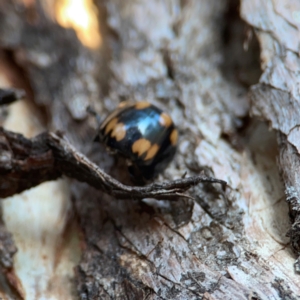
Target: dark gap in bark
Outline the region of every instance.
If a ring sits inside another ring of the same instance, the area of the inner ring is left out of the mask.
[[[25,69],[16,61],[15,56],[15,51],[10,49],[3,49],[2,47],[1,51],[3,54],[3,59],[9,66],[12,70],[12,76],[9,74],[7,74],[14,88],[20,88],[24,90],[26,94],[25,98],[31,105],[35,107],[35,111],[40,115],[39,121],[44,125],[48,124],[50,116],[47,111],[46,107],[37,104],[34,98],[34,92],[31,85],[29,77]]]
[[[223,62],[220,67],[221,71],[226,79],[227,80],[235,85],[239,85],[247,89],[259,82],[259,79],[262,73],[260,66],[260,49],[259,44],[253,29],[242,20],[239,13],[240,5],[240,0],[228,0],[228,7],[226,12],[224,15],[224,29],[222,33],[222,41],[224,49],[223,54]],[[234,120],[234,132],[222,132],[222,138],[229,142],[237,151],[242,151],[245,147],[243,139],[247,133],[247,129],[252,123],[252,118],[247,114]]]
[[[223,73],[225,78],[230,81],[237,82],[247,88],[254,84],[258,83],[260,77],[262,73],[260,66],[260,49],[258,41],[251,27],[244,22],[240,17],[239,12],[240,0],[228,0],[228,9],[224,17],[225,26],[222,36],[223,37],[224,53],[223,65],[221,66],[221,70]]]
[[[167,69],[167,76],[172,80],[176,79],[175,78],[174,69],[172,61],[170,55],[167,51],[164,51],[163,54],[163,58],[165,65]]]
[[[251,127],[253,120],[250,116],[249,114],[248,114],[243,117],[237,119],[237,122],[234,133],[228,132],[222,132],[221,137],[223,139],[229,142],[230,144],[235,150],[240,152],[244,150],[245,146],[243,139],[244,139],[247,134],[249,127]]]

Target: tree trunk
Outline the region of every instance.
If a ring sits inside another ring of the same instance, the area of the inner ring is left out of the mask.
[[[267,0],[263,2],[256,0],[227,1],[211,0],[177,1],[157,0],[149,1],[95,0],[99,18],[102,43],[98,50],[91,50],[80,43],[73,30],[62,28],[50,19],[42,0],[26,7],[16,1],[1,0],[0,5],[0,45],[28,78],[34,98],[34,105],[39,107],[50,131],[60,130],[76,148],[108,173],[125,184],[131,184],[122,162],[109,156],[103,147],[92,143],[97,127],[94,118],[86,113],[86,106],[91,105],[104,117],[123,100],[146,100],[169,112],[176,124],[180,134],[176,157],[167,169],[156,181],[161,182],[199,174],[203,171],[208,175],[227,181],[228,186],[224,194],[217,185],[201,183],[188,192],[194,201],[180,197],[175,201],[147,199],[125,201],[96,190],[87,184],[73,181],[70,184],[73,213],[81,227],[82,255],[75,273],[75,284],[80,299],[299,299],[300,295],[298,255],[300,251],[299,224],[300,220],[299,179],[299,105],[300,97],[298,85],[299,80],[300,8],[298,1]],[[19,291],[19,297],[27,298],[22,289],[10,279],[11,285]],[[49,271],[49,282],[55,275],[55,271]],[[14,253],[10,244],[10,256]],[[8,269],[15,270],[11,263]]]

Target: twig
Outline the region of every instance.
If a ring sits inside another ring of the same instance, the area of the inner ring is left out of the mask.
[[[154,183],[145,187],[127,186],[116,180],[107,174],[82,154],[77,151],[68,141],[56,134],[47,132],[37,136],[32,139],[27,139],[22,135],[8,131],[0,127],[0,197],[7,197],[37,185],[42,182],[55,179],[63,175],[85,182],[98,189],[119,199],[138,199],[149,198],[173,200],[178,199],[178,197],[190,197],[183,193],[193,186],[201,182],[208,183],[217,183],[222,185],[224,190],[226,186],[226,182],[221,180],[206,176],[202,174],[198,176],[190,177],[162,183]]]

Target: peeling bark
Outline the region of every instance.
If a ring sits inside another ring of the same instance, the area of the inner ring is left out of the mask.
[[[258,38],[262,51],[261,56],[263,73],[258,84],[252,87],[250,94],[251,104],[251,113],[268,122],[270,127],[277,131],[277,136],[279,147],[278,163],[285,188],[286,199],[289,205],[292,225],[288,234],[291,239],[291,244],[296,254],[300,255],[300,229],[299,164],[299,152],[300,148],[299,139],[300,112],[299,76],[300,60],[299,56],[300,38],[300,27],[294,12],[299,11],[300,6],[298,1],[290,1],[286,6],[280,1],[265,1],[262,8],[260,1],[256,1],[242,0],[241,13],[244,19],[255,28],[255,32]],[[300,272],[299,257],[295,265],[295,271]],[[261,8],[265,13],[264,19],[259,13]]]

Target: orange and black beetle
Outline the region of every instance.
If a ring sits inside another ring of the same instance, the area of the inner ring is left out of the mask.
[[[126,158],[128,162],[128,168],[130,173],[136,182],[143,183],[154,178],[159,173],[163,171],[175,155],[178,133],[170,116],[155,106],[147,102],[139,102],[135,103],[124,101],[101,123],[96,140],[105,144],[109,150]]]

